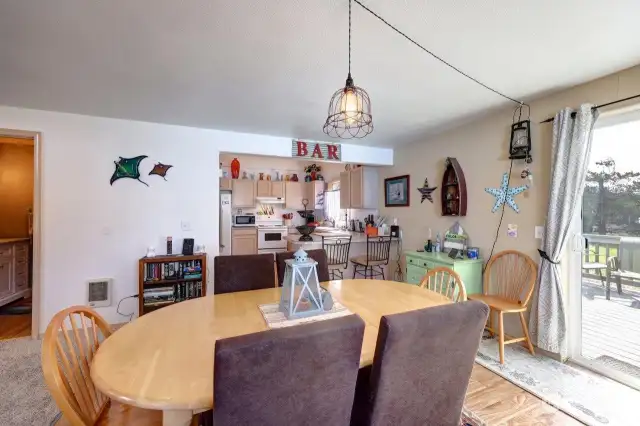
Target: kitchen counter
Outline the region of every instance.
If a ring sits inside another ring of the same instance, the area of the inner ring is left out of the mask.
[[[318,232],[318,227],[311,236],[314,241],[299,241],[300,235],[298,231],[294,228],[290,228],[287,238],[287,251],[296,251],[301,248],[306,251],[309,250],[322,249],[322,236],[331,238],[352,237],[349,252],[348,259],[367,255],[367,237],[365,233],[342,230],[322,227]],[[390,252],[390,262],[386,265],[382,265],[386,277],[392,277],[392,273],[395,267],[395,263],[391,260],[400,242],[398,238],[392,237],[392,246]],[[348,262],[346,268],[338,266],[333,266],[330,268],[342,270],[345,278],[353,276],[353,266],[352,262]]]
[[[342,230],[328,231],[316,231],[310,235],[313,239],[313,241],[299,241],[300,236],[301,234],[294,228],[290,228],[286,240],[290,242],[298,244],[302,246],[307,245],[316,245],[322,242],[322,236],[332,238],[347,237],[352,236],[351,243],[367,243],[367,237],[365,233]],[[397,238],[392,238],[392,241],[397,240]]]
[[[28,237],[17,237],[15,238],[0,238],[0,244],[12,243],[17,242],[25,241],[29,241],[31,239]]]

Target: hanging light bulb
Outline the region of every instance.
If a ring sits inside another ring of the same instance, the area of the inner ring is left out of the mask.
[[[336,137],[345,139],[365,137],[373,131],[370,99],[368,93],[363,89],[354,85],[350,70],[351,66],[351,0],[349,2],[349,70],[347,79],[344,87],[335,92],[330,102],[327,119],[323,127],[323,131],[328,135],[332,137]]]

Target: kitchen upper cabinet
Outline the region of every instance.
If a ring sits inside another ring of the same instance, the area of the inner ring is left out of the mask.
[[[350,172],[350,207],[360,209],[364,208],[363,186],[364,178],[364,166]]]
[[[255,201],[256,193],[256,184],[253,180],[243,179],[234,179],[232,182],[232,208],[248,208],[255,207],[256,199]]]
[[[305,183],[306,189],[306,194],[305,198],[309,199],[309,209],[321,209],[324,207],[324,203],[325,181],[312,181]]]
[[[226,178],[220,178],[220,190],[232,190],[232,179]]]
[[[259,180],[257,183],[257,197],[268,197],[285,198],[285,191],[284,186],[285,182],[281,181],[276,181]]]
[[[351,181],[350,179],[351,175],[350,171],[340,172],[340,209],[346,209],[350,208],[351,203],[350,198],[351,197],[350,192]]]
[[[340,207],[343,209],[347,208],[362,209],[378,209],[378,191],[379,183],[377,169],[370,167],[360,167],[353,170],[341,173],[340,176],[341,190],[340,199]]]
[[[232,228],[232,255],[238,255],[257,254],[257,230],[254,228]]]
[[[285,182],[283,181],[271,181],[271,195],[272,197],[283,198],[285,197]]]
[[[304,186],[304,182],[300,182],[287,181],[285,184],[285,207],[289,209],[293,209],[300,210],[304,208],[302,203],[302,199],[306,198]],[[312,208],[310,203],[308,208]]]
[[[257,183],[257,196],[260,197],[270,197],[271,195],[271,183],[270,181],[262,180],[258,180]]]

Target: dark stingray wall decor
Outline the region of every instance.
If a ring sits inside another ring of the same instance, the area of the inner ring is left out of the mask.
[[[149,175],[156,175],[161,176],[166,182],[166,175],[169,169],[173,167],[172,165],[168,165],[161,163],[157,163],[149,173]]]
[[[141,180],[140,179],[140,173],[139,169],[140,163],[148,156],[144,155],[131,158],[127,158],[119,157],[119,161],[114,161],[115,166],[115,170],[110,180],[110,186],[116,181],[123,178],[129,178],[134,179],[142,183],[147,186],[150,186]]]

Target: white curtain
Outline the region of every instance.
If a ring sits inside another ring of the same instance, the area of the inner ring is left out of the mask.
[[[340,220],[340,191],[338,190],[336,191],[329,191],[325,192],[324,203],[325,218],[330,218],[336,221]]]
[[[530,329],[533,342],[540,348],[567,357],[567,336],[566,313],[559,264],[564,249],[568,240],[571,222],[576,212],[581,206],[591,148],[594,125],[598,115],[597,110],[592,110],[592,105],[584,104],[576,112],[568,108],[561,111],[555,116],[553,130],[551,180],[545,236],[540,253],[541,257],[538,271],[537,294],[533,302],[530,318]]]

